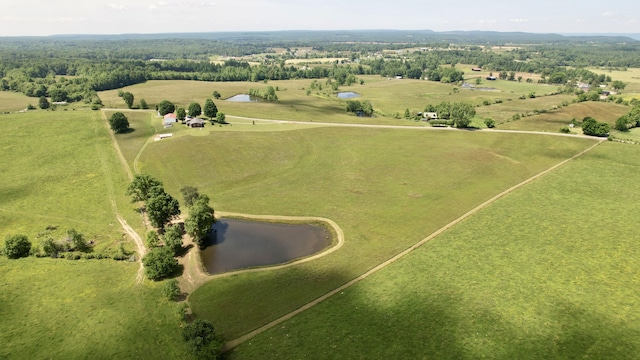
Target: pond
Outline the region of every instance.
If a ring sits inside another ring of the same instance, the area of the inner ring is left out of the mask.
[[[348,99],[357,98],[361,96],[357,93],[353,92],[340,92],[336,95],[341,99]]]
[[[305,224],[291,224],[269,223],[245,220],[221,218],[213,226],[214,230],[210,236],[208,246],[200,252],[206,271],[211,274],[217,274],[246,268],[282,264],[320,252],[331,245],[331,233],[321,226]]]
[[[226,100],[226,101],[235,102],[258,102],[261,100],[257,97],[256,97],[246,94],[238,94],[234,96],[227,99]]]

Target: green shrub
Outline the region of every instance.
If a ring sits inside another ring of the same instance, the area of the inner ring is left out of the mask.
[[[8,235],[5,241],[4,252],[8,259],[15,259],[28,256],[30,252],[31,248],[31,244],[28,239],[26,235],[16,235],[10,236]]]
[[[181,295],[181,291],[177,280],[175,279],[170,279],[164,283],[162,290],[163,291],[163,295],[169,300],[175,300]]]

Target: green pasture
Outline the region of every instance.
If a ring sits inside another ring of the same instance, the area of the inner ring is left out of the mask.
[[[112,248],[123,241],[123,232],[115,216],[111,203],[112,198],[119,204],[123,215],[134,226],[139,217],[131,210],[124,192],[128,181],[117,158],[106,124],[99,112],[87,111],[31,111],[24,113],[0,115],[0,147],[5,154],[11,154],[11,160],[2,162],[0,182],[0,234],[25,234],[33,241],[39,242],[45,235],[60,237],[67,229],[74,228],[85,235],[87,239],[97,242],[97,249]],[[49,232],[44,230],[49,226],[57,227],[57,231]]]
[[[26,109],[29,104],[38,107],[38,98],[34,98],[28,97],[22,93],[7,91],[0,91],[0,113],[5,112],[13,112],[20,111]]]
[[[195,101],[201,104],[216,90],[222,95],[221,99],[215,101],[218,109],[226,114],[252,118],[291,120],[311,122],[331,122],[354,123],[420,125],[401,119],[392,118],[394,114],[403,115],[405,110],[423,111],[428,104],[435,105],[443,101],[456,102],[466,102],[476,105],[480,105],[487,101],[493,104],[498,100],[505,102],[517,101],[520,96],[535,92],[538,96],[552,92],[557,88],[545,85],[528,84],[506,81],[498,81],[480,85],[496,87],[496,91],[476,91],[463,89],[451,84],[444,84],[422,80],[400,79],[390,79],[377,76],[360,76],[364,83],[341,87],[339,91],[353,91],[361,95],[359,101],[369,100],[380,116],[372,118],[359,118],[346,112],[346,100],[337,99],[336,92],[331,91],[325,80],[320,80],[323,90],[314,90],[307,96],[307,91],[313,80],[299,80],[271,81],[267,83],[235,82],[152,81],[123,88],[122,90],[131,92],[137,100],[144,98],[152,109],[162,100],[170,100],[178,107],[187,108],[190,103]],[[223,100],[238,94],[246,94],[251,88],[263,89],[269,86],[277,87],[279,102],[237,103]],[[107,108],[126,108],[124,101],[117,96],[118,90],[111,90],[98,93]],[[545,100],[561,103],[564,99]]]
[[[504,123],[497,127],[501,129],[557,132],[564,126],[568,126],[572,119],[579,121],[588,116],[592,117],[599,121],[606,122],[613,126],[618,118],[630,111],[630,107],[613,103],[599,102],[582,102],[565,107],[542,114],[522,118],[518,120]],[[581,133],[581,129],[576,129],[575,132]]]
[[[514,115],[519,114],[519,115],[526,114],[535,110],[549,110],[556,107],[561,107],[564,102],[570,103],[576,96],[562,94],[560,95],[546,96],[522,99],[516,98],[495,104],[486,105],[482,105],[476,108],[477,116],[483,118],[493,118],[497,124],[510,121]]]
[[[146,281],[141,286],[134,283],[139,264],[110,260],[72,260],[29,257],[17,260],[7,260],[3,255],[0,259],[0,320],[0,359],[45,358],[188,358],[179,330],[180,320],[175,305],[162,300],[160,285]],[[26,234],[35,248],[48,236],[61,240],[68,228],[74,228],[85,235],[87,240],[95,241],[95,252],[116,251],[122,243],[129,251],[134,248],[117,221],[111,201],[115,201],[118,211],[128,223],[142,233],[141,219],[124,193],[129,182],[117,155],[106,125],[100,112],[86,111],[31,111],[25,113],[0,115],[0,150],[12,156],[0,164],[0,235],[2,244],[6,234]],[[45,230],[51,226],[56,230]]]
[[[633,128],[628,131],[624,132],[619,131],[615,129],[611,130],[611,136],[617,139],[625,140],[640,143],[640,128]]]
[[[627,84],[625,88],[619,92],[623,95],[627,93],[640,93],[640,69],[636,68],[629,68],[623,71],[621,70],[614,70],[595,68],[589,68],[589,70],[594,72],[598,74],[604,74],[611,77],[613,81],[618,80],[622,81]]]
[[[407,359],[635,359],[640,351],[640,296],[637,291],[640,274],[640,250],[635,222],[620,219],[633,218],[640,208],[637,202],[624,200],[640,198],[638,187],[625,187],[625,193],[620,193],[620,184],[639,183],[640,167],[636,160],[640,154],[640,147],[607,142],[575,161],[505,197],[395,263],[311,309],[248,341],[231,354],[230,359],[273,359],[277,358],[338,359],[400,358]]]
[[[404,130],[321,127],[288,131],[215,131],[206,136],[182,136],[148,144],[140,157],[139,168],[163,181],[167,190],[179,198],[179,189],[186,185],[195,186],[211,197],[213,207],[218,210],[254,214],[317,216],[330,218],[343,227],[347,242],[339,251],[318,260],[288,269],[216,279],[197,290],[190,298],[196,316],[212,320],[227,338],[233,338],[292,310],[360,274],[396,254],[501,191],[559,162],[592,144],[590,140],[519,134],[471,133],[465,131],[414,129]]]
[[[143,285],[134,284],[138,264],[105,260],[88,260],[38,259],[33,257],[16,260],[8,260],[4,256],[0,260],[0,270],[2,277],[0,284],[0,344],[0,359],[66,359],[95,358],[100,359],[131,358],[178,359],[190,358],[186,346],[180,336],[180,316],[175,303],[170,303],[163,298],[160,284],[147,282]]]

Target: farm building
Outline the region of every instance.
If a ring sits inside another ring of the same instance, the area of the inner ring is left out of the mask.
[[[480,72],[483,70],[480,68],[477,67],[470,69],[475,72]]]
[[[163,124],[165,128],[172,127],[173,123],[177,122],[177,118],[175,114],[173,113],[169,113],[165,115],[163,120]]]
[[[204,127],[205,123],[205,120],[198,118],[193,118],[186,121],[186,125],[192,128],[200,127]]]
[[[493,76],[488,76],[487,75],[486,80],[493,81],[497,80],[497,77]]]
[[[438,114],[435,112],[424,112],[423,114],[422,112],[423,120],[423,121],[436,120],[438,119]]]

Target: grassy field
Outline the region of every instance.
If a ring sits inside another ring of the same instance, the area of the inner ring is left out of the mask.
[[[232,359],[270,359],[281,358],[332,359],[408,358],[463,359],[548,359],[601,358],[634,359],[640,351],[640,297],[636,290],[640,276],[640,253],[635,223],[629,220],[640,210],[636,201],[621,201],[640,197],[640,190],[633,186],[622,193],[620,185],[640,182],[639,146],[605,143],[592,152],[549,175],[504,198],[392,265],[319,305],[250,340],[231,354]]]
[[[46,358],[188,358],[187,350],[180,338],[180,321],[174,305],[162,300],[159,284],[147,282],[141,285],[133,284],[139,264],[109,260],[67,260],[30,257],[18,260],[8,260],[3,256],[0,260],[0,320],[0,359]],[[100,112],[84,111],[32,111],[18,114],[0,115],[0,150],[9,155],[0,165],[0,236],[19,233],[27,235],[35,247],[48,235],[60,240],[69,227],[83,233],[87,240],[95,241],[95,252],[115,250],[122,244],[129,249],[134,248],[116,220],[112,200],[117,204],[118,212],[133,226],[141,230],[142,221],[124,194],[128,181]],[[47,226],[55,226],[56,230],[46,231]]]
[[[88,358],[109,359],[120,358],[189,359],[188,351],[180,336],[180,319],[176,304],[162,299],[161,284],[147,282],[143,285],[133,284],[138,264],[103,260],[81,260],[43,259],[29,258],[17,260],[8,260],[2,256],[0,260],[0,271],[3,275],[0,284],[0,344],[0,359],[73,359]]]
[[[594,118],[599,121],[607,122],[613,127],[617,119],[621,116],[629,112],[631,108],[627,106],[610,103],[600,102],[582,102],[565,107],[542,114],[527,117],[514,121],[501,124],[497,128],[509,130],[524,130],[537,131],[558,132],[562,126],[567,126],[573,118],[580,122],[585,117],[589,116]],[[581,133],[581,130],[577,129],[574,131]]]
[[[97,248],[113,247],[122,241],[122,230],[116,220],[111,203],[111,198],[124,205],[128,202],[124,194],[128,180],[123,174],[105,124],[99,112],[83,111],[53,112],[34,111],[25,113],[0,115],[0,146],[4,153],[12,155],[11,161],[3,161],[0,182],[0,234],[23,233],[33,240],[49,226],[59,227],[51,235],[55,237],[60,236],[69,228],[74,228],[98,243]],[[133,225],[136,221],[136,215],[125,205],[123,214]]]
[[[493,118],[498,124],[504,122],[510,121],[514,115],[518,114],[519,115],[526,114],[535,110],[549,110],[555,107],[561,107],[564,102],[570,103],[576,96],[560,94],[562,95],[545,96],[533,98],[519,99],[518,98],[500,103],[487,106],[481,106],[476,108],[477,116],[483,118]]]
[[[492,104],[498,100],[514,104],[510,109],[508,106],[492,108],[497,120],[501,117],[496,113],[504,113],[505,118],[510,117],[524,104],[525,108],[537,109],[560,104],[564,101],[571,101],[571,96],[543,97],[520,102],[519,97],[534,92],[539,95],[547,94],[555,91],[556,87],[537,84],[519,83],[511,81],[497,81],[480,85],[494,87],[496,91],[474,91],[462,89],[455,90],[456,86],[422,80],[398,79],[389,79],[378,76],[360,76],[364,83],[341,87],[339,91],[354,91],[362,96],[357,100],[369,100],[377,112],[382,115],[374,118],[358,118],[345,112],[346,101],[337,98],[336,94],[321,80],[323,91],[314,90],[307,96],[312,80],[271,81],[267,83],[235,82],[223,82],[219,83],[188,81],[151,81],[121,89],[133,93],[137,101],[143,97],[152,109],[160,101],[168,99],[179,107],[187,108],[190,103],[195,101],[201,104],[216,90],[222,95],[222,99],[215,101],[218,109],[226,114],[254,118],[294,120],[312,122],[337,122],[383,124],[421,125],[401,119],[393,119],[394,114],[403,115],[405,110],[423,111],[427,104],[435,105],[444,101],[459,101],[479,105],[486,101]],[[223,101],[233,95],[247,93],[251,88],[262,89],[272,85],[280,90],[276,93],[280,100],[276,103],[240,103]],[[126,108],[124,101],[117,96],[118,90],[99,92],[100,97],[107,108]]]
[[[11,112],[20,111],[26,109],[29,104],[36,106],[38,105],[38,99],[28,97],[21,93],[16,92],[4,91],[0,91],[0,113],[5,112]]]
[[[510,134],[469,133],[462,131],[442,131],[336,128],[314,128],[294,131],[217,131],[207,136],[182,136],[149,144],[140,158],[139,169],[161,179],[170,193],[179,196],[179,188],[186,185],[195,186],[211,197],[214,208],[226,211],[261,214],[318,216],[331,218],[343,228],[347,241],[341,250],[321,259],[291,269],[219,279],[202,286],[190,298],[195,314],[212,320],[227,338],[234,337],[291,310],[358,275],[401,251],[495,194],[593,144],[591,140]]]

